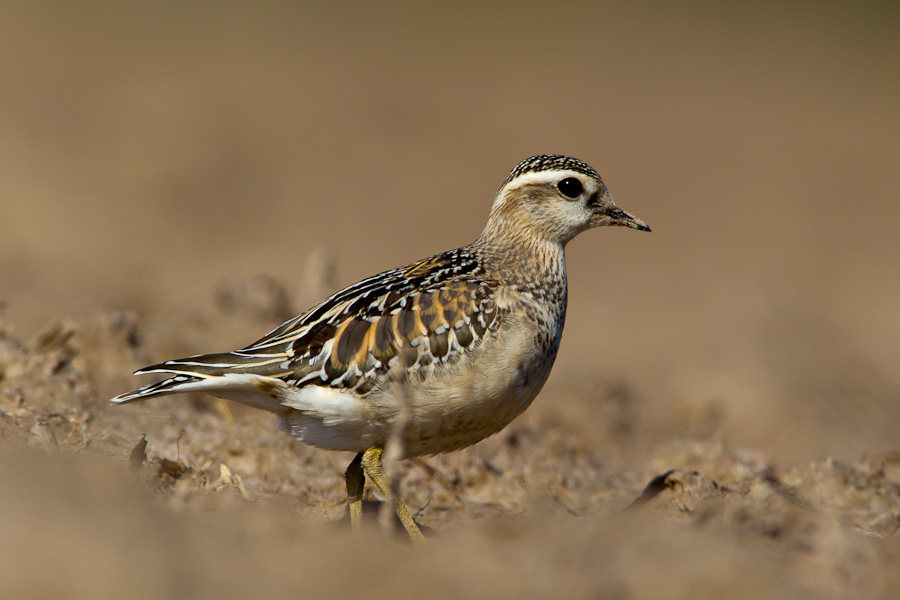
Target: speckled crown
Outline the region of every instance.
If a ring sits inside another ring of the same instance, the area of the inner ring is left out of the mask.
[[[522,161],[512,170],[504,182],[504,185],[516,178],[526,173],[533,172],[538,172],[550,170],[570,170],[584,174],[599,180],[600,176],[591,166],[580,160],[569,156],[550,154],[552,155],[541,155],[533,156]]]

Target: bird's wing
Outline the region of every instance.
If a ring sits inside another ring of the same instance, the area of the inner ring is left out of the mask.
[[[288,321],[247,347],[228,353],[203,355],[168,361],[141,369],[135,373],[171,373],[170,379],[118,397],[113,401],[124,402],[144,397],[198,389],[197,382],[207,380],[201,388],[215,393],[213,380],[236,382],[251,377],[278,378],[293,386],[313,384],[351,390],[362,396],[376,387],[396,365],[411,371],[453,361],[498,327],[507,309],[496,303],[497,284],[486,278],[476,256],[463,248],[432,257],[370,277],[333,295],[300,316]]]

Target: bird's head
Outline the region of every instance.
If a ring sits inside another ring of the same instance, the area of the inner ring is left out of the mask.
[[[586,163],[571,157],[559,155],[537,155],[522,161],[510,173],[495,199],[485,234],[503,231],[508,235],[517,230],[518,234],[535,235],[547,241],[565,244],[582,231],[601,226],[623,226],[650,232],[650,227],[643,221],[616,206],[598,173]]]

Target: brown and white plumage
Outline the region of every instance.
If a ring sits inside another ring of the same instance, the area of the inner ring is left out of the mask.
[[[236,351],[167,361],[135,372],[171,374],[166,380],[114,398],[117,403],[188,391],[203,391],[276,413],[287,430],[307,443],[327,449],[358,451],[357,463],[367,450],[383,448],[399,411],[409,408],[409,419],[400,435],[406,457],[442,452],[467,446],[501,430],[528,406],[547,379],[561,340],[567,301],[564,245],[583,230],[603,225],[620,225],[650,231],[646,224],[615,206],[597,172],[581,161],[566,156],[545,155],[528,158],[513,169],[495,199],[485,230],[475,243],[370,277],[337,293],[248,346]]]

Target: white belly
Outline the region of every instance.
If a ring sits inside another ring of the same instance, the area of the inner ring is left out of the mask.
[[[500,431],[529,406],[547,379],[558,349],[559,332],[545,332],[541,343],[535,344],[534,329],[523,324],[519,327],[510,324],[504,333],[449,367],[438,366],[426,373],[412,373],[406,380],[394,381],[383,390],[361,398],[339,389],[309,385],[299,388],[289,388],[282,404],[293,409],[283,416],[286,427],[292,434],[309,444],[328,449],[361,452],[372,446],[384,445],[399,414],[408,415],[402,437],[406,456],[440,453],[468,446]]]

